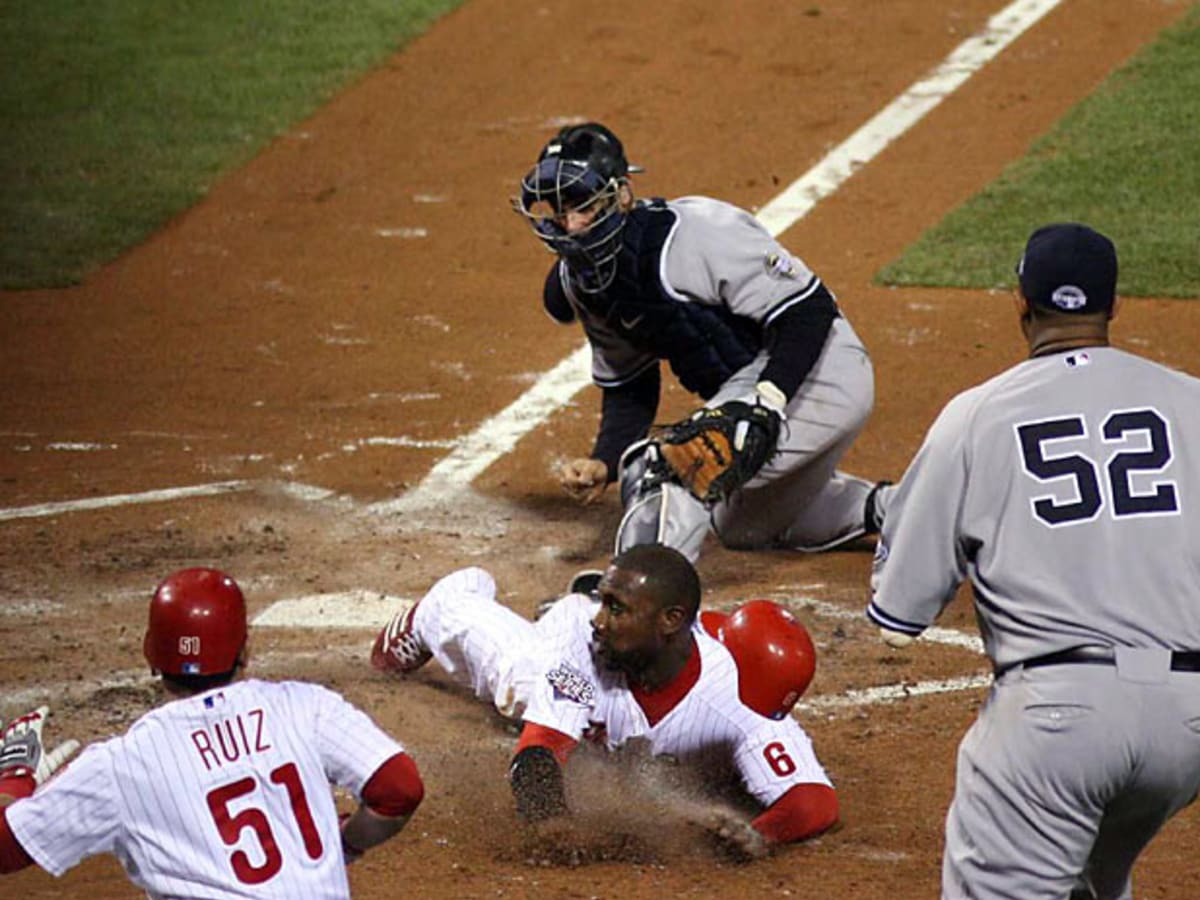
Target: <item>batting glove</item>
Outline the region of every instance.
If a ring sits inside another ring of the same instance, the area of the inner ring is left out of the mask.
[[[77,740],[66,740],[49,753],[44,750],[42,732],[50,711],[47,706],[42,706],[11,721],[0,736],[0,796],[16,799],[31,795],[37,787],[49,779],[81,747]]]

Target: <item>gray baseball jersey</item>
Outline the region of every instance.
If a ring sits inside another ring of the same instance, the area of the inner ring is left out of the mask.
[[[564,263],[560,264],[561,283],[573,317],[582,324],[592,348],[592,379],[602,387],[617,387],[634,381],[663,357],[663,346],[710,340],[714,364],[740,358],[721,341],[737,344],[747,355],[713,391],[697,387],[710,407],[732,400],[759,402],[755,387],[773,360],[762,336],[779,317],[818,296],[832,303],[831,294],[803,260],[786,250],[750,212],[711,198],[694,196],[659,202],[673,217],[649,276],[655,283],[642,289],[671,303],[709,309],[715,317],[696,316],[692,328],[678,328],[678,337],[647,336],[641,332],[657,312],[653,306],[592,304],[573,288]],[[782,412],[784,420],[777,454],[741,492],[712,511],[674,484],[650,496],[636,487],[644,472],[636,466],[620,474],[628,508],[617,537],[617,552],[638,543],[661,542],[678,549],[695,561],[710,524],[725,545],[742,549],[781,546],[818,551],[864,534],[864,505],[874,483],[837,471],[838,463],[865,424],[874,403],[873,371],[868,354],[847,319],[836,317],[820,354]],[[708,351],[685,350],[670,358],[683,383],[706,384],[701,370]],[[664,330],[678,325],[668,319]]]
[[[126,734],[89,747],[41,790],[8,808],[8,819],[21,845],[42,868],[58,876],[91,854],[116,853],[132,880],[155,898],[348,898],[349,891],[336,808],[328,784],[334,783],[359,794],[365,782],[388,758],[404,749],[366,716],[334,692],[310,683],[247,680],[161,706],[139,719]]]
[[[934,621],[967,577],[974,587],[976,613],[987,654],[1000,673],[982,713],[960,747],[957,789],[947,823],[943,885],[944,897],[1062,897],[1085,882],[1100,897],[1129,897],[1132,860],[1168,817],[1193,799],[1200,784],[1200,678],[1176,652],[1200,649],[1200,381],[1115,348],[1091,347],[1028,360],[953,399],[938,417],[891,499],[876,556],[868,616],[879,625],[916,636]],[[1116,648],[1108,664],[1053,664],[1035,658],[1080,647]]]

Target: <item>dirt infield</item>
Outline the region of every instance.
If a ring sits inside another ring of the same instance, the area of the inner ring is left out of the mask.
[[[404,495],[465,435],[506,406],[580,344],[578,331],[553,327],[537,302],[547,257],[506,203],[541,142],[563,118],[601,118],[625,139],[641,195],[710,194],[757,209],[986,23],[1000,0],[838,0],[819,4],[630,2],[604,20],[578,0],[474,0],[217,186],[203,203],[73,291],[0,294],[0,510],[227,481],[218,495],[0,519],[0,714],[47,696],[61,714],[56,730],[92,739],[120,730],[156,698],[151,682],[138,672],[145,599],[159,577],[179,565],[218,564],[242,581],[256,614],[280,598],[358,590],[411,596],[458,564],[484,564],[496,574],[505,601],[524,613],[607,552],[619,512],[616,496],[581,514],[547,477],[554,459],[589,448],[599,400],[590,388],[441,506],[380,516],[369,505]],[[533,838],[517,825],[504,779],[512,729],[430,671],[398,684],[369,671],[366,630],[260,629],[253,638],[261,675],[324,680],[360,704],[409,746],[427,779],[427,799],[407,832],[351,869],[355,895],[362,898],[752,896],[913,900],[937,895],[942,819],[951,794],[955,748],[983,696],[979,688],[876,704],[812,705],[800,716],[841,793],[845,820],[835,832],[747,867],[719,857],[640,781],[585,771],[573,787],[577,807],[589,809],[569,834]],[[923,230],[990,180],[1079,99],[1188,6],[1161,0],[1068,0],[783,236],[827,282],[873,355],[877,379],[877,407],[846,468],[873,477],[898,478],[935,413],[952,394],[1019,359],[1023,350],[1006,294],[880,288],[870,278]],[[932,644],[890,653],[862,620],[870,547],[813,557],[782,553],[735,554],[710,545],[700,565],[709,604],[758,595],[821,600],[808,619],[822,656],[809,700],[877,686],[951,679],[983,672],[983,659],[961,646]],[[1116,344],[1195,372],[1200,304],[1133,298],[1114,327]],[[1179,900],[1196,896],[1200,820],[1193,809],[1170,824],[1134,873],[1143,896]],[[6,897],[138,897],[110,857],[85,863],[58,883],[36,870],[5,880]],[[941,625],[974,634],[968,604],[957,602]]]

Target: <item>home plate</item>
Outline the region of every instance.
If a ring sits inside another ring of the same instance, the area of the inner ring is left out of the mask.
[[[408,602],[403,598],[369,590],[355,590],[346,592],[311,595],[277,601],[256,616],[252,624],[257,627],[376,629],[387,623],[400,604]]]

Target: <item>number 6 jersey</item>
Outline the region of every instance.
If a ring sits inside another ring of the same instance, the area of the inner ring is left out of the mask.
[[[1119,350],[1102,346],[1030,359],[953,399],[939,416],[895,492],[876,553],[870,618],[882,626],[914,635],[933,622],[967,576],[975,587],[980,627],[986,651],[998,670],[1047,653],[1084,645],[1151,647],[1192,650],[1200,644],[1200,380]]]
[[[653,722],[628,686],[623,674],[598,667],[590,649],[591,623],[597,605],[580,594],[560,599],[538,624],[539,635],[546,641],[544,677],[536,684],[524,716],[525,722],[550,728],[576,740],[591,739],[603,742],[609,750],[645,740],[653,756],[666,756],[715,776],[735,773],[746,791],[766,808],[799,784],[832,785],[814,752],[810,738],[790,715],[780,720],[768,719],[742,704],[738,696],[738,669],[726,647],[699,628],[693,629],[700,669],[692,686],[668,708],[660,709]]]
[[[166,704],[140,718],[126,734],[91,746],[36,794],[9,807],[8,820],[21,845],[41,867],[58,876],[89,855],[115,853],[133,881],[155,898],[347,898],[349,891],[341,848],[338,817],[329,785],[334,783],[359,795],[366,780],[402,747],[338,694],[309,683],[245,680]]]

